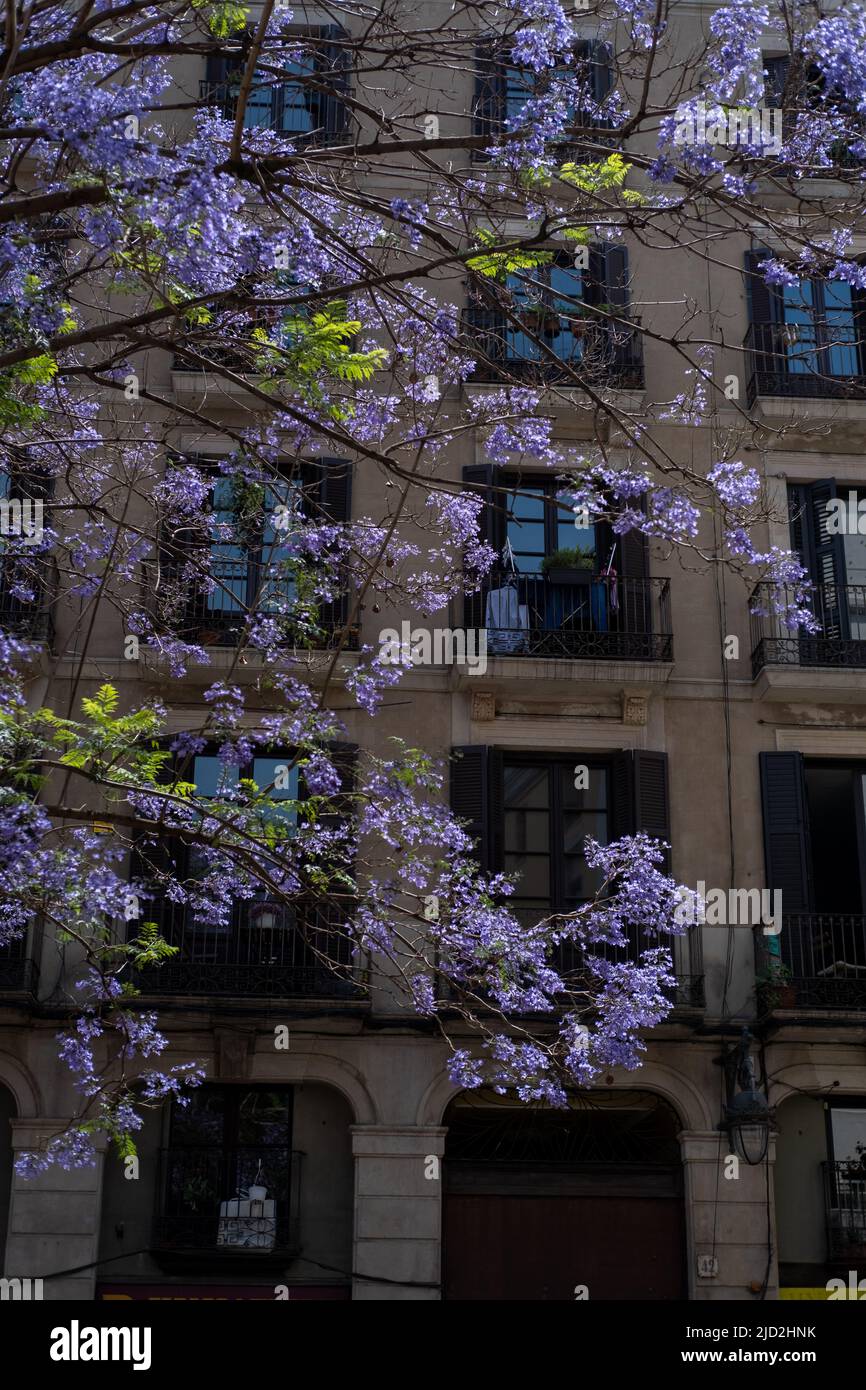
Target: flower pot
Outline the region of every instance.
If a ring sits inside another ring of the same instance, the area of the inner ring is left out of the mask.
[[[587,568],[550,567],[545,573],[545,577],[553,584],[577,586],[589,586],[595,577],[592,570]]]

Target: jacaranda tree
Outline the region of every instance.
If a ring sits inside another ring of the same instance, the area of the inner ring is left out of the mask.
[[[346,710],[387,721],[387,698],[418,654],[376,645],[369,632],[399,614],[446,623],[450,603],[477,590],[500,556],[478,523],[497,488],[458,481],[449,459],[467,435],[490,467],[518,459],[545,466],[577,519],[606,520],[620,538],[636,531],[692,567],[724,567],[761,591],[792,632],[812,627],[807,576],[796,555],[766,543],[769,510],[758,473],[741,459],[753,431],[743,400],[740,426],[717,434],[709,468],[671,453],[652,421],[697,425],[740,392],[716,362],[741,345],[694,333],[695,305],[670,282],[632,314],[623,278],[593,296],[553,284],[553,266],[586,269],[626,244],[669,248],[672,264],[718,266],[736,235],[771,248],[751,268],[756,294],[812,281],[864,291],[866,271],[851,254],[866,165],[866,11],[852,3],[824,18],[813,3],[728,3],[708,17],[705,41],[685,66],[670,59],[673,0],[403,4],[332,0],[327,28],[268,0],[255,8],[218,0],[14,0],[3,11],[0,424],[8,514],[2,561],[9,627],[2,636],[0,944],[15,940],[37,918],[81,965],[60,1050],[82,1097],[76,1121],[21,1170],[89,1163],[100,1130],[130,1154],[144,1111],[201,1080],[197,1067],[159,1068],[165,1041],[141,997],[141,979],[172,957],[155,907],[170,902],[202,922],[225,925],[239,899],[283,904],[323,968],[349,976],[368,960],[391,991],[440,1025],[454,1080],[556,1104],[611,1065],[639,1066],[642,1032],[668,1014],[678,890],[659,845],[642,834],[586,847],[599,892],[573,913],[529,922],[509,909],[510,882],[478,865],[470,832],[444,805],[448,767],[396,740],[389,758],[347,745]],[[128,709],[99,671],[94,632],[115,632],[114,657],[141,661],[153,687],[180,694],[195,675],[209,714],[184,726],[171,696]],[[680,359],[684,390],[673,400],[630,403],[612,369],[638,343]],[[50,612],[72,674],[65,708],[41,705],[52,656],[33,615]],[[550,406],[557,399],[575,403],[593,425],[581,447],[556,442]],[[233,622],[228,652],[187,615],[222,591]],[[223,774],[213,787],[197,785],[193,759],[215,745]],[[773,106],[781,124],[739,121],[746,138],[726,139],[736,112]],[[768,32],[781,56],[771,97],[760,42]],[[292,750],[262,783],[253,767],[273,747]],[[350,460],[361,505],[346,513],[344,468]],[[480,363],[497,370],[489,390],[467,391]],[[636,960],[610,954],[636,937],[649,944]],[[185,373],[193,389],[171,391],[172,371]],[[563,332],[580,351],[557,350]]]

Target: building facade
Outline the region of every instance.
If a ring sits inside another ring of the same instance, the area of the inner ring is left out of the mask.
[[[724,893],[729,906],[676,939],[677,985],[669,1018],[649,1035],[642,1069],[612,1072],[561,1115],[449,1084],[446,1046],[372,961],[355,988],[325,971],[302,942],[328,923],[296,925],[268,903],[247,904],[227,935],[206,938],[176,915],[161,925],[180,953],[148,987],[170,1041],[169,1062],[203,1061],[209,1078],[187,1112],[150,1114],[133,1168],[104,1153],[97,1167],[25,1181],[13,1175],[12,1157],[59,1130],[75,1102],[56,1055],[56,1034],[67,1016],[75,953],[37,927],[0,960],[0,1229],[6,1278],[44,1278],[46,1298],[533,1299],[778,1299],[866,1268],[866,682],[866,543],[856,527],[841,535],[828,525],[834,499],[866,498],[866,332],[857,293],[827,306],[808,285],[772,297],[755,263],[771,246],[732,227],[723,255],[687,254],[683,246],[597,245],[583,271],[555,258],[550,269],[551,314],[577,274],[583,296],[674,330],[690,305],[694,340],[719,343],[712,373],[739,386],[699,424],[651,421],[657,445],[701,475],[712,465],[720,432],[742,430],[742,460],[760,471],[774,510],[766,540],[798,550],[813,575],[822,635],[791,634],[724,568],[597,527],[581,530],[588,568],[565,575],[543,561],[574,540],[575,525],[542,466],[490,467],[479,440],[452,446],[449,473],[483,495],[485,532],[501,559],[483,591],[441,616],[449,631],[486,630],[487,662],[432,660],[412,670],[378,721],[347,712],[348,739],[383,753],[394,735],[448,763],[453,808],[470,822],[485,866],[519,871],[518,911],[568,911],[592,885],[580,843],[643,829],[669,840],[675,878]],[[175,728],[189,727],[205,688],[233,665],[231,602],[190,613],[188,630],[211,649],[212,663],[176,683],[145,655],[127,660],[119,620],[105,610],[82,657],[79,609],[47,586],[42,605],[1,596],[6,623],[39,636],[43,650],[29,686],[31,703],[57,706],[110,680],[126,707],[159,695]],[[634,330],[602,345],[604,400],[636,413],[683,391],[682,358]],[[462,274],[444,282],[480,355],[474,378],[454,393],[455,408],[533,361],[531,345],[498,321]],[[745,1025],[774,1120],[765,1161],[730,1163],[725,1065]],[[215,375],[153,353],[145,365],[148,388],[229,428],[249,421],[250,399]],[[601,436],[615,459],[627,445],[588,393],[548,380],[555,440],[589,446]],[[334,520],[378,514],[380,478],[350,458],[315,459]],[[488,121],[495,85],[485,71],[436,73],[443,132],[462,110]],[[289,132],[342,119],[338,110],[312,110],[288,82],[255,118]],[[171,440],[178,453],[214,459],[232,447],[227,434],[179,422]],[[191,64],[177,75],[180,91],[228,89],[230,72]],[[729,909],[755,890],[782,894],[780,923]],[[572,362],[594,345],[561,321],[548,332],[555,353]],[[378,644],[382,630],[417,614],[362,612],[358,641]],[[706,25],[706,6],[677,5],[685,51]],[[232,555],[230,591],[250,582],[257,557]]]

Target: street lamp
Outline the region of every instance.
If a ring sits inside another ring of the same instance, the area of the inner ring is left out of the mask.
[[[771,1113],[766,1097],[758,1088],[754,1061],[750,1049],[752,1037],[748,1029],[743,1028],[739,1048],[725,1059],[728,1097],[721,1128],[728,1129],[732,1151],[739,1159],[752,1166],[762,1163],[767,1153],[771,1123]]]

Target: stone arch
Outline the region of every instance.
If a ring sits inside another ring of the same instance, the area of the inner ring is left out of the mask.
[[[354,1125],[376,1125],[381,1123],[379,1110],[362,1074],[355,1066],[340,1057],[315,1050],[306,1051],[293,1046],[287,1051],[273,1054],[272,1058],[267,1054],[258,1053],[255,1058],[249,1080],[253,1082],[269,1081],[278,1079],[287,1083],[318,1083],[331,1086],[345,1098],[352,1111]],[[268,1066],[263,1065],[267,1057]]]
[[[0,1050],[0,1085],[5,1085],[14,1097],[17,1109],[17,1118],[21,1120],[36,1119],[41,1111],[40,1095],[36,1081],[27,1067],[10,1053]]]
[[[606,1090],[643,1090],[657,1094],[669,1103],[680,1119],[684,1131],[714,1129],[719,1117],[711,1114],[709,1102],[693,1081],[663,1063],[648,1062],[637,1071],[618,1076],[612,1087],[595,1087]],[[464,1088],[453,1084],[443,1070],[430,1084],[419,1103],[416,1122],[420,1126],[437,1126],[443,1124],[443,1117],[449,1104]]]

